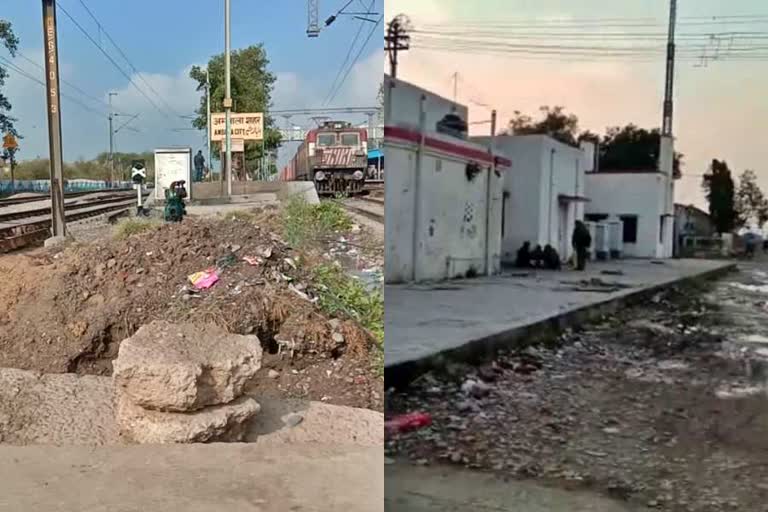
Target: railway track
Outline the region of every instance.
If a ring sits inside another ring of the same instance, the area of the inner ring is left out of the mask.
[[[372,201],[361,198],[357,198],[353,200],[336,201],[340,206],[353,213],[358,214],[382,224],[384,224],[385,218],[383,206],[383,200],[380,204],[378,201]],[[363,206],[364,203],[369,203],[370,207]]]
[[[41,194],[39,195],[20,197],[10,197],[0,198],[0,208],[33,202],[49,200],[50,196],[49,194]],[[80,197],[98,193],[105,194],[115,194],[115,195],[127,192],[131,192],[131,189],[111,189],[109,190],[100,190],[80,192],[71,192],[65,194],[65,201],[68,199]]]
[[[34,208],[3,213],[0,209],[0,253],[4,253],[41,242],[50,235],[51,217],[51,207]],[[65,221],[71,222],[106,214],[117,214],[136,206],[136,197],[131,193],[98,198],[92,201],[73,202],[65,203]]]

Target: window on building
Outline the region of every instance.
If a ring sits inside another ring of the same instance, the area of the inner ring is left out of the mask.
[[[345,133],[341,135],[341,144],[345,146],[359,146],[359,135],[355,133]]]
[[[318,146],[322,147],[327,146],[333,146],[336,142],[336,133],[327,133],[323,134],[318,134]]]
[[[594,213],[590,214],[585,214],[585,220],[591,222],[600,222],[605,220],[608,219],[609,215],[607,214],[597,214]]]
[[[638,219],[636,215],[624,215],[619,217],[623,224],[623,243],[637,243],[637,237]]]
[[[662,216],[660,216],[659,235],[659,243],[663,243],[664,231],[664,222],[665,218],[662,214]]]

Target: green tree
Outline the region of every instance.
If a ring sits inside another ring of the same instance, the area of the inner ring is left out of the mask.
[[[268,112],[271,102],[271,96],[276,78],[268,69],[269,61],[262,44],[233,51],[231,55],[231,92],[234,112]],[[207,68],[210,73],[211,95],[211,109],[214,113],[224,111],[223,102],[226,90],[225,82],[224,53],[212,57],[209,61]],[[265,115],[264,124],[264,149],[267,153],[280,145],[281,136],[271,117]],[[252,141],[245,144],[245,156],[247,169],[254,169],[262,157],[262,145],[260,141]],[[196,117],[191,124],[198,129],[207,129],[207,108],[205,95],[203,93]],[[199,83],[197,90],[204,93],[206,86],[206,69],[199,66],[193,66],[190,72],[190,77]],[[213,143],[214,153],[218,154],[220,150],[220,143]]]
[[[757,178],[756,173],[752,170],[745,170],[739,178],[739,185],[736,195],[736,211],[738,212],[740,224],[749,224],[752,222],[757,222],[759,228],[768,221],[768,201],[757,183]]]
[[[0,137],[6,132],[18,137],[19,135],[14,126],[15,119],[10,114],[12,107],[10,101],[2,92],[2,88],[5,84],[5,81],[8,76],[8,71],[0,65]],[[0,41],[9,52],[11,56],[15,56],[19,42],[12,29],[11,23],[0,18]],[[8,159],[11,155],[7,150],[3,150],[2,157]]]
[[[709,206],[710,217],[718,233],[724,233],[732,231],[737,225],[739,216],[736,209],[734,180],[726,162],[713,159],[708,171],[704,174],[702,184]]]
[[[657,168],[661,138],[659,129],[646,130],[631,123],[623,127],[612,127],[607,129],[606,134],[600,142],[600,167],[605,169],[620,170],[641,170]],[[673,174],[675,178],[680,178],[683,154],[675,152],[673,163]]]
[[[579,133],[578,118],[573,114],[567,114],[563,106],[548,107],[550,106],[542,106],[539,110],[543,118],[535,121],[530,116],[523,114],[519,111],[514,111],[514,117],[509,121],[507,129],[502,133],[515,135],[544,134],[548,135],[559,141],[570,145],[577,146]]]

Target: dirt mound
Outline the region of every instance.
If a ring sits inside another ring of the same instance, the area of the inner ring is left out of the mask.
[[[336,370],[342,357],[353,378],[358,376],[356,369],[369,364],[373,338],[353,321],[342,321],[344,343],[333,342],[333,332],[328,320],[311,300],[314,295],[310,272],[302,268],[301,257],[275,234],[275,212],[263,212],[255,218],[200,219],[191,217],[179,224],[165,224],[121,240],[101,240],[86,246],[72,246],[59,253],[42,251],[0,259],[0,366],[42,371],[108,375],[120,342],[143,325],[157,319],[213,323],[237,334],[256,334],[263,343],[266,368],[300,373],[310,366],[331,365]],[[187,278],[190,274],[214,267],[218,269],[220,280],[209,290],[196,291]],[[344,404],[378,408],[369,401],[382,386],[375,377]],[[290,331],[292,354],[283,353],[276,337],[281,330]],[[301,398],[319,398],[306,393]]]

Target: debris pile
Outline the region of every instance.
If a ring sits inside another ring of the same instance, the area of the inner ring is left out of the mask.
[[[232,335],[214,327],[188,324],[173,324],[162,321],[156,321],[139,329],[135,335],[122,342],[114,367],[113,376],[116,394],[116,420],[121,436],[138,443],[182,443],[243,440],[247,422],[260,411],[260,406],[254,399],[243,395],[245,386],[261,367],[262,350],[257,336]]]
[[[386,409],[389,422],[415,411],[430,415],[431,423],[409,430],[387,430],[385,456],[410,459],[414,464],[452,464],[494,472],[503,477],[536,478],[569,488],[590,488],[639,505],[674,511],[757,510],[765,504],[768,469],[765,464],[768,443],[764,434],[768,419],[768,404],[764,393],[723,397],[722,388],[748,388],[743,362],[723,353],[728,335],[740,337],[733,317],[719,311],[728,298],[718,294],[714,303],[700,290],[682,287],[658,294],[645,304],[625,310],[575,331],[566,330],[555,340],[499,354],[484,367],[448,362],[442,369],[423,374],[406,390],[388,393]],[[759,306],[743,305],[746,319],[752,319]],[[721,283],[717,289],[737,296],[740,291]]]
[[[266,209],[249,215],[230,215],[222,219],[188,218],[182,223],[160,225],[122,239],[102,239],[86,245],[73,244],[62,249],[7,256],[0,262],[0,366],[54,373],[112,375],[112,363],[123,340],[133,335],[141,326],[156,320],[217,325],[230,333],[257,336],[264,352],[264,366],[281,376],[257,383],[263,394],[323,401],[336,404],[382,409],[381,378],[371,372],[372,360],[379,350],[374,336],[342,310],[331,319],[318,305],[319,289],[313,273],[317,263],[288,245],[279,233],[280,212]]]

